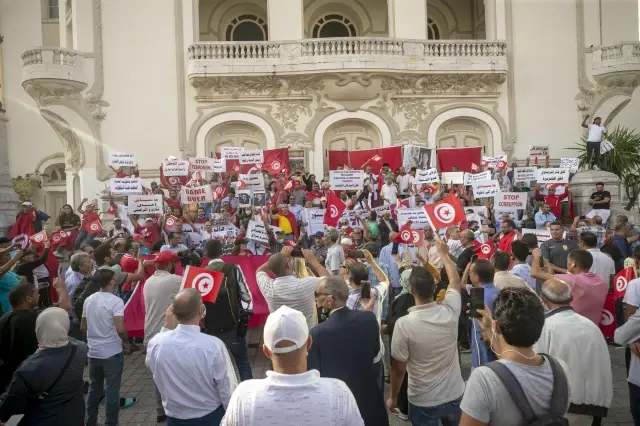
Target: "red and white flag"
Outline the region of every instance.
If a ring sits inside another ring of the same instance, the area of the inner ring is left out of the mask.
[[[166,230],[170,232],[174,232],[175,230],[176,223],[180,220],[176,217],[171,215],[169,216],[168,216],[165,222],[165,226]]]
[[[485,243],[481,243],[474,239],[474,247],[475,245],[474,254],[477,255],[479,259],[485,259],[489,260],[497,250],[497,249],[492,240],[490,239]]]
[[[477,173],[479,170],[479,166],[477,164],[473,163],[471,163],[471,170],[473,173]]]
[[[327,196],[327,205],[323,220],[323,223],[327,225],[332,227],[336,227],[346,208],[346,204],[336,195],[334,191],[328,191]]]
[[[180,290],[190,288],[194,288],[201,294],[203,302],[215,303],[216,301],[221,284],[224,278],[224,274],[213,270],[191,266],[188,266],[184,272]]]
[[[283,189],[286,191],[293,189],[294,185],[294,181],[290,180],[285,184],[285,185]]]
[[[615,277],[614,282],[613,295],[614,301],[624,296],[629,282],[636,278],[635,269],[636,268],[630,267],[624,269],[618,273]]]
[[[13,238],[11,242],[12,246],[20,246],[21,250],[25,250],[31,245],[30,240],[28,235],[26,234],[20,234]]]
[[[483,159],[480,164],[482,168],[483,167],[487,167],[488,166],[488,162],[487,161]]]
[[[103,232],[103,228],[101,223],[99,219],[87,225],[89,226],[86,227],[88,233],[92,235],[95,235]]]
[[[246,186],[246,182],[242,180],[239,179],[238,181],[237,190],[241,190],[245,188]]]
[[[67,241],[70,237],[72,232],[68,232],[60,229],[51,234],[50,240],[53,245],[60,245]]]
[[[456,199],[455,196],[450,195],[433,204],[424,206],[425,211],[434,231],[452,226],[459,223],[463,222],[466,218],[465,212],[459,200]]]
[[[502,160],[498,162],[495,169],[502,170],[506,169],[507,165],[507,162]]]
[[[216,200],[225,198],[228,194],[228,187],[226,186],[217,186],[213,191],[213,199]]]
[[[45,230],[43,230],[29,237],[29,239],[33,244],[40,245],[44,244],[48,239],[47,234]]]
[[[420,247],[424,244],[424,231],[411,229],[411,223],[407,221],[399,230],[399,242],[409,245]]]

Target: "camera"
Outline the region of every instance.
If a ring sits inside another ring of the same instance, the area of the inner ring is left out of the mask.
[[[194,249],[188,249],[190,250],[185,250],[177,253],[183,267],[190,266],[195,266],[199,267],[203,261],[204,255],[202,251]]]

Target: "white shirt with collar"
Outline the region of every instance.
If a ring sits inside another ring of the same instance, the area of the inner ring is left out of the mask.
[[[221,405],[226,409],[232,394],[238,384],[233,366],[224,343],[216,337],[201,333],[199,326],[189,325],[178,325],[175,330],[162,329],[160,333],[153,337],[147,346],[146,365],[152,372],[154,381],[162,397],[162,404],[167,416],[178,419],[191,419],[203,417],[211,413]]]
[[[611,276],[615,276],[615,264],[612,258],[608,255],[597,248],[589,248],[587,251],[592,254],[593,262],[591,269],[590,267],[590,272],[599,275],[603,278],[606,283],[610,282]]]

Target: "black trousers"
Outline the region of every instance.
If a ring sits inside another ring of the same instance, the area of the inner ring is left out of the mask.
[[[51,306],[50,289],[49,285],[47,287],[39,289],[39,305],[40,309],[45,309]]]
[[[599,159],[600,153],[600,148],[601,142],[587,142],[586,149],[587,147],[586,160],[586,164],[590,166],[597,165]]]
[[[630,409],[634,421],[634,425],[640,425],[640,387],[637,386],[631,383],[628,383],[629,387]]]

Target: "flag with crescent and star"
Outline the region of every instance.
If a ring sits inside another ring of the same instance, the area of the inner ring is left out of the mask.
[[[346,204],[332,191],[328,191],[327,196],[327,205],[324,216],[323,223],[327,225],[332,227],[336,227],[346,208]]]
[[[224,278],[224,274],[219,272],[208,269],[195,267],[189,265],[184,272],[180,290],[191,288],[196,289],[201,294],[203,302],[215,303],[216,301],[221,284]]]
[[[436,230],[447,228],[460,223],[466,220],[465,210],[459,200],[454,195],[448,195],[448,196],[433,204],[424,206],[425,211],[433,229]]]

